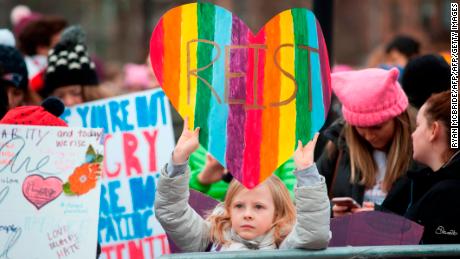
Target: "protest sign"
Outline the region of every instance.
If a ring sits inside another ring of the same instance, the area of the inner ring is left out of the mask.
[[[99,233],[99,238],[102,248],[101,258],[119,259],[124,258],[153,258],[170,252],[165,232],[155,217],[153,207],[155,198],[156,184],[162,166],[169,161],[174,145],[174,140],[168,100],[161,89],[156,89],[87,103],[67,109],[61,117],[68,122],[70,126],[79,126],[104,129],[104,167],[101,191],[101,199]]]
[[[257,34],[253,34],[245,24],[235,15],[223,8],[209,3],[192,3],[173,8],[164,14],[153,31],[150,43],[150,56],[153,69],[160,84],[176,109],[182,116],[189,118],[189,127],[200,127],[200,144],[209,152],[241,182],[247,187],[252,188],[268,177],[282,164],[291,157],[300,139],[305,145],[324,124],[329,108],[331,95],[330,82],[330,73],[326,47],[320,27],[313,13],[305,9],[296,8],[284,11],[272,18]]]
[[[100,186],[97,180],[100,169],[98,162],[102,161],[101,130],[62,127],[26,126],[1,124],[0,130],[0,258],[95,258],[96,254]]]

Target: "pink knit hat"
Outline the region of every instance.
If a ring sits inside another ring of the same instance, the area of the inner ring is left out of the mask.
[[[401,114],[408,106],[408,99],[397,80],[399,73],[398,69],[387,70],[374,68],[356,71],[333,73],[331,77],[332,81],[332,88],[342,105],[342,110],[345,121],[352,125],[362,127],[374,126],[380,124]]]
[[[140,89],[145,89],[152,88],[153,86],[153,79],[151,75],[151,73],[149,73],[149,68],[144,64],[139,64],[141,65],[130,63],[129,63],[124,66],[124,87],[129,89],[130,88],[137,87]]]

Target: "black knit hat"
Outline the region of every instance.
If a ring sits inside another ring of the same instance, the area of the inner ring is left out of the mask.
[[[0,76],[0,85],[5,86],[12,86],[16,87],[20,89],[27,90],[28,84],[28,74],[26,65],[23,57],[17,49],[13,47],[0,44],[0,66],[2,69],[2,73]]]
[[[91,86],[99,84],[95,68],[95,64],[91,60],[88,54],[85,44],[85,35],[79,26],[72,26],[65,30],[62,35],[59,43],[48,53],[48,65],[45,76],[45,85],[40,94],[45,97],[50,95],[55,89],[66,86],[73,85]]]
[[[402,86],[408,97],[410,104],[419,109],[429,97],[434,93],[438,93],[450,89],[450,66],[441,56],[432,54],[428,55],[420,56],[409,61],[404,70],[402,81]]]

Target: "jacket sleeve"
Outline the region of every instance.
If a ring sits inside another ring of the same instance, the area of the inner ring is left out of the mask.
[[[300,248],[305,249],[323,249],[327,247],[331,237],[330,226],[330,205],[327,193],[325,180],[323,176],[320,176],[320,181],[312,185],[306,186],[297,186],[295,189],[296,203],[297,219],[292,231],[280,245],[280,249]]]
[[[192,209],[188,203],[189,195],[189,168],[185,167],[186,172],[178,175],[172,178],[168,177],[167,166],[166,164],[160,175],[158,182],[155,200],[155,213],[156,217],[169,236],[180,249],[184,252],[196,252],[205,251],[210,242],[210,226],[203,218]]]

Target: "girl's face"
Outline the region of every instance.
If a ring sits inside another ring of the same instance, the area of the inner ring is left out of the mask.
[[[431,130],[425,115],[426,105],[423,105],[419,111],[416,118],[416,130],[412,133],[413,151],[413,158],[417,161],[426,164],[428,156],[430,153],[431,147],[430,138],[431,134]]]
[[[240,237],[247,240],[251,240],[259,236],[266,234],[272,227],[275,215],[275,207],[272,195],[269,188],[266,184],[261,184],[255,188],[250,190],[245,188],[235,195],[230,206],[230,213],[232,228]]]
[[[378,150],[385,151],[392,140],[394,136],[395,128],[395,124],[394,119],[392,119],[377,125],[369,127],[355,127],[359,135],[365,139],[373,148]]]
[[[80,85],[70,85],[68,86],[60,87],[56,89],[52,92],[52,95],[57,97],[61,99],[63,102],[65,106],[71,106],[83,103],[82,86]]]

